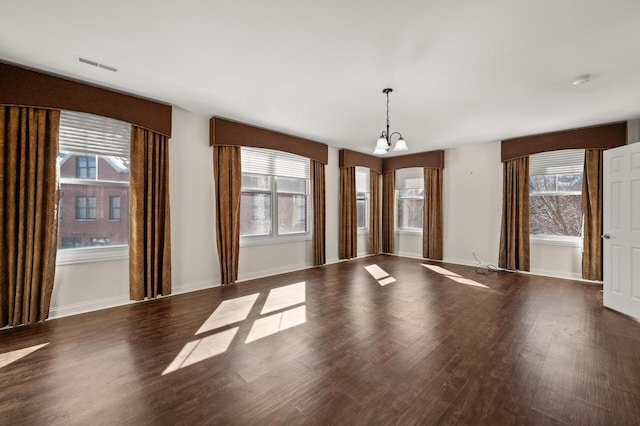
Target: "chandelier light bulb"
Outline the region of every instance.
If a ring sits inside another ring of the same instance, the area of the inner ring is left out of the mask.
[[[397,141],[394,148],[394,151],[407,151],[408,149],[407,145],[405,141],[401,136]]]
[[[389,149],[387,141],[383,134],[381,135],[379,139],[378,139],[373,153],[376,154],[385,154],[388,150]]]

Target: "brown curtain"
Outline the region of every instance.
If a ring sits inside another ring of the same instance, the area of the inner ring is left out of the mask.
[[[222,285],[227,285],[235,283],[238,277],[239,244],[240,238],[240,219],[241,185],[241,148],[236,146],[213,146],[214,170],[214,183],[216,199],[216,237],[220,267]]]
[[[370,184],[369,227],[369,254],[378,254],[380,251],[380,180],[380,174],[370,169]]]
[[[529,256],[529,156],[506,161],[503,165],[503,199],[501,233],[499,253],[499,267],[513,270],[530,271]]]
[[[318,161],[310,160],[311,181],[313,204],[313,210],[314,216],[313,220],[312,247],[313,266],[323,266],[326,262],[325,237],[326,220],[325,193],[325,165]]]
[[[357,257],[357,222],[356,199],[356,171],[355,167],[350,167],[346,168],[340,168],[340,212],[339,235],[339,259],[349,259]]]
[[[395,170],[394,172],[383,173],[382,213],[382,252],[387,253],[393,253],[394,249],[394,225],[395,183]]]
[[[442,211],[443,169],[434,168],[428,168],[424,167],[424,195],[423,218],[423,257],[438,260],[442,260],[443,256],[443,234]]]
[[[603,194],[603,150],[599,149],[586,149],[585,154],[582,194],[582,209],[584,220],[583,252],[582,267],[582,278],[592,280],[602,280],[602,242],[601,238],[602,232]]]
[[[130,299],[141,300],[145,298],[154,298],[160,295],[167,295],[171,293],[171,246],[170,223],[169,182],[169,141],[167,137],[158,133],[132,125],[131,131],[130,160],[130,220],[129,243]]]
[[[59,194],[57,188],[56,160],[58,153],[58,139],[60,111],[21,107],[0,106],[0,241],[0,327],[34,323],[45,320],[48,316],[54,279],[57,244],[57,207]]]

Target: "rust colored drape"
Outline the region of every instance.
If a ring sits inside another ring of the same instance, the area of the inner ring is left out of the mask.
[[[310,160],[311,184],[313,203],[313,212],[312,255],[313,266],[323,266],[326,262],[325,236],[326,232],[326,214],[325,199],[326,195],[325,182],[325,165],[318,161]]]
[[[340,168],[340,211],[339,234],[339,259],[349,259],[357,257],[357,222],[356,199],[356,188],[355,167],[350,167],[346,168]]]
[[[48,316],[54,279],[57,244],[57,209],[58,199],[56,165],[60,111],[21,107],[0,106],[0,327],[34,323],[45,320]]]
[[[529,271],[530,266],[529,247],[529,157],[523,157],[512,160],[505,161],[503,165],[503,199],[501,233],[499,253],[499,267],[511,270]]]
[[[424,195],[423,218],[423,257],[436,260],[442,260],[443,256],[443,238],[442,205],[443,174],[441,169],[424,167]]]
[[[602,232],[603,194],[603,150],[599,149],[586,149],[585,154],[582,194],[582,209],[584,220],[583,252],[582,267],[582,278],[592,280],[602,280],[602,242],[601,238]]]
[[[394,172],[383,173],[382,213],[382,252],[387,253],[393,253],[394,249],[394,218],[395,196],[395,170]]]
[[[171,251],[169,185],[169,142],[167,136],[133,125],[131,131],[130,160],[130,220],[129,245],[130,299],[141,300],[145,298],[154,298],[160,295],[167,295],[171,293]]]
[[[380,251],[380,174],[370,169],[370,194],[369,217],[369,254],[378,254]]]
[[[214,172],[214,183],[216,199],[216,237],[221,275],[221,285],[227,285],[235,283],[238,277],[239,246],[240,236],[240,214],[241,192],[241,148],[234,146],[213,146]]]

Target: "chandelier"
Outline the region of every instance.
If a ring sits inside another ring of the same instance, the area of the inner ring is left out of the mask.
[[[392,146],[392,138],[395,134],[399,136],[392,151],[404,151],[408,150],[407,144],[400,133],[396,132],[390,133],[389,118],[389,94],[394,90],[391,88],[387,88],[382,91],[386,95],[387,99],[386,122],[386,131],[383,130],[376,144],[373,154],[386,154]]]

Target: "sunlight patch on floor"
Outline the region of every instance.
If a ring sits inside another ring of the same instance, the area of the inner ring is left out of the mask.
[[[302,324],[306,322],[306,308],[304,305],[259,319],[254,322],[248,335],[245,341],[246,344],[279,332]]]
[[[381,286],[385,286],[392,283],[396,282],[396,279],[392,277],[388,277],[380,280],[378,280],[378,282]]]
[[[423,266],[433,271],[442,275],[449,276],[462,277],[458,274],[453,272],[439,266],[435,265],[421,264]]]
[[[370,275],[375,279],[376,279],[381,286],[385,286],[392,283],[396,282],[395,278],[391,277],[389,274],[376,264],[365,266],[365,268]]]
[[[490,287],[473,280],[463,277],[458,274],[441,267],[435,265],[421,264],[422,266],[446,277],[460,284],[483,288],[486,289],[490,289]]]
[[[257,293],[222,301],[200,327],[194,336],[209,333],[214,333],[187,343],[161,375],[165,375],[223,353],[227,351],[241,328],[245,330],[250,327],[248,335],[244,343],[249,343],[305,323],[306,316],[306,281],[271,289],[264,302],[260,315],[271,314],[260,318],[247,320],[261,293]],[[217,330],[231,325],[235,327],[221,331]]]
[[[261,312],[261,315],[288,308],[306,302],[306,282],[301,282],[281,287],[270,290],[266,301]]]
[[[48,345],[50,342],[38,345],[37,345],[0,354],[0,369],[30,354]]]
[[[196,333],[197,335],[211,331],[221,327],[245,320],[248,316],[259,295],[258,293],[233,299],[223,301],[203,324]]]
[[[161,375],[165,375],[179,369],[196,363],[220,354],[226,351],[240,328],[236,327],[187,343],[173,361],[165,370]]]

